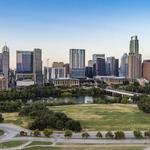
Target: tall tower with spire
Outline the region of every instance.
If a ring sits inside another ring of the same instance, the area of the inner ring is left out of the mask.
[[[134,79],[141,78],[142,76],[142,56],[143,55],[139,54],[139,44],[138,37],[136,36],[132,36],[130,42],[130,49],[128,63],[129,67],[128,65],[128,77]]]
[[[6,44],[6,42],[4,47],[3,45],[2,52],[2,71],[4,75],[4,77],[5,77],[7,81],[7,85],[8,85],[9,71],[9,49]]]

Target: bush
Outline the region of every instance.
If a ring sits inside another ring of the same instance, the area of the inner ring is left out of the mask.
[[[0,116],[0,123],[3,123],[4,121],[4,119],[1,113]]]
[[[142,132],[139,130],[134,130],[133,133],[135,137],[136,138],[140,139],[143,138]]]
[[[41,135],[39,128],[38,130],[37,128],[34,132],[34,136],[38,137],[39,136]]]
[[[125,133],[122,131],[119,131],[115,132],[115,139],[125,139]]]
[[[82,133],[82,137],[83,139],[87,139],[90,135],[86,132],[83,132],[85,133]]]
[[[146,131],[145,130],[144,136],[150,138],[150,130]]]
[[[99,130],[96,135],[97,138],[102,138],[102,134]]]
[[[72,120],[67,121],[65,127],[65,128],[76,132],[80,132],[82,130],[81,125],[79,121],[74,120],[70,119]]]
[[[140,96],[137,104],[138,104],[138,108],[144,112],[146,113],[150,113],[150,97],[145,95],[141,95],[143,96]]]
[[[72,131],[70,130],[66,130],[64,134],[64,137],[67,138],[71,138],[72,136]]]
[[[43,133],[46,137],[50,137],[53,133],[53,130],[49,129],[44,129]]]
[[[27,132],[23,131],[20,131],[20,136],[27,136]]]
[[[111,140],[114,136],[114,134],[110,131],[108,131],[105,135],[106,138],[111,138]]]

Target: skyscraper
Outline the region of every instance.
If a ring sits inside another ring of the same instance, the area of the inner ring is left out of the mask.
[[[4,76],[6,79],[7,80],[8,80],[9,74],[9,49],[6,44],[2,49],[2,69]]]
[[[128,77],[128,54],[126,53],[125,52],[121,58],[120,71],[120,76],[124,77]]]
[[[142,70],[143,78],[144,78],[149,81],[150,81],[150,60],[144,60],[143,63]]]
[[[70,63],[70,77],[75,78],[85,78],[85,50],[83,49],[70,49],[69,61]]]
[[[119,60],[114,57],[107,57],[106,66],[106,72],[107,76],[119,76]]]
[[[106,74],[106,67],[105,58],[105,54],[94,54],[92,55],[93,61],[93,76],[98,76],[96,75],[101,76],[105,76]]]
[[[34,79],[35,83],[39,85],[43,84],[43,80],[42,69],[42,50],[40,49],[36,49],[38,48],[34,49],[33,54],[33,69]]]
[[[18,81],[19,85],[25,86],[23,84],[25,83],[26,85],[36,84],[40,85],[38,84],[43,84],[42,67],[42,50],[40,49],[34,49],[34,51],[17,51],[16,54],[16,81]],[[21,82],[22,80],[22,84]],[[28,80],[28,84],[27,83]],[[24,82],[25,81],[27,82]]]
[[[142,60],[142,56],[143,55],[139,54],[139,44],[137,36],[132,36],[130,42],[130,49],[128,63],[128,77],[132,79],[141,78],[142,74],[142,66],[141,64]]]

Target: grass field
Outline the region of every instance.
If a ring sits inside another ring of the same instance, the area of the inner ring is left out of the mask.
[[[57,106],[49,107],[49,109],[56,111],[64,112],[65,113],[70,117],[77,120],[80,120],[83,128],[85,129],[94,130],[117,130],[121,129],[125,130],[142,129],[149,129],[150,127],[150,115],[142,112],[134,105],[118,104],[91,104],[93,105],[87,104],[81,104],[81,105],[61,106]]]
[[[143,129],[150,129],[150,115],[144,113],[138,109],[136,105],[118,104],[79,104],[81,105],[76,105],[56,106],[52,106],[48,108],[55,111],[63,112],[67,114],[70,117],[77,120],[81,121],[82,126],[84,129],[93,130],[117,130],[121,129],[126,130]],[[23,127],[28,127],[28,123],[31,122],[30,118],[28,117],[22,117],[18,116],[18,113],[4,113],[3,115],[5,119],[5,122],[9,123],[13,123],[19,125]]]
[[[83,146],[85,147],[81,146],[71,147],[65,146],[67,147],[36,147],[24,149],[25,150],[42,150],[40,149],[45,150],[71,150],[69,149],[74,150],[144,150],[144,147],[138,146],[139,147],[135,146],[106,146],[108,147],[104,146]]]
[[[7,148],[16,147],[26,143],[25,141],[8,141],[10,142],[5,142],[1,144],[0,143],[1,148]]]

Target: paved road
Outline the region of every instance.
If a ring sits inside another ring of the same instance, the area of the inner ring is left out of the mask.
[[[96,132],[89,132],[90,136],[90,138],[85,140],[81,138],[81,133],[74,133],[72,138],[70,139],[65,139],[63,135],[63,133],[54,133],[51,138],[39,137],[16,137],[17,134],[22,130],[29,132],[29,130],[21,128],[21,127],[11,124],[0,124],[0,129],[4,130],[5,132],[6,133],[2,136],[0,136],[0,143],[4,142],[5,141],[9,141],[13,140],[18,141],[31,141],[29,142],[36,141],[40,141],[57,143],[58,142],[68,144],[68,143],[77,144],[77,143],[82,144],[87,144],[85,143],[92,144],[112,144],[116,145],[117,144],[150,144],[150,139],[143,139],[137,140],[139,139],[134,139],[133,133],[131,131],[127,131],[125,132],[126,136],[126,139],[124,140],[106,139],[97,139],[95,138]],[[105,135],[106,131],[103,131],[102,134]],[[150,150],[150,149],[146,149],[146,150]],[[14,149],[9,149],[12,150]]]

